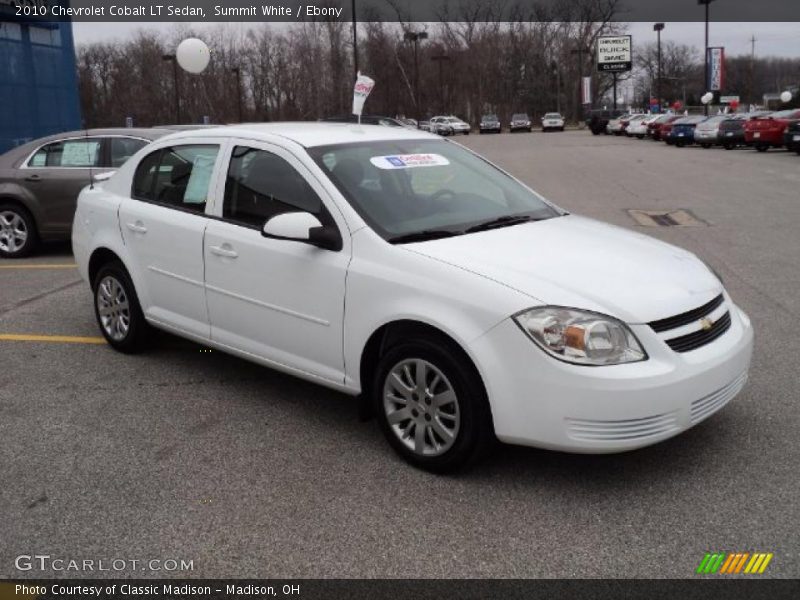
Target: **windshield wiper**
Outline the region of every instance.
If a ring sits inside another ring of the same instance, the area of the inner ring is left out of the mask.
[[[469,233],[487,230],[529,222],[544,220],[540,218],[536,218],[526,215],[506,215],[470,227],[465,230],[465,233]]]
[[[438,230],[430,229],[396,236],[388,239],[389,243],[395,244],[402,243],[407,243],[432,240],[461,235],[465,232],[460,231],[446,230]]]

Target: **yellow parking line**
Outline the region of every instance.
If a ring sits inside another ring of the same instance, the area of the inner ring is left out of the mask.
[[[76,268],[77,264],[24,264],[22,265],[0,265],[0,269],[5,270],[15,270],[34,269],[32,270],[41,269],[41,270],[48,269],[69,269]]]
[[[0,341],[40,342],[51,343],[91,344],[106,344],[105,338],[101,337],[62,336],[54,335],[39,335],[17,334],[0,334]]]

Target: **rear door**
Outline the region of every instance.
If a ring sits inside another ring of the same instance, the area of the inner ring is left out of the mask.
[[[143,310],[149,319],[167,327],[198,338],[207,339],[210,333],[204,289],[203,238],[208,221],[206,211],[210,190],[213,190],[222,146],[219,140],[194,138],[189,142],[181,142],[154,151],[144,157],[137,166],[130,196],[122,202],[119,212],[120,226],[125,243],[129,248]]]
[[[20,171],[23,186],[36,198],[43,211],[44,217],[42,229],[46,232],[61,232],[70,230],[79,192],[90,183],[92,171],[100,168],[103,147],[103,137],[81,137],[55,141],[44,145],[34,153]]]

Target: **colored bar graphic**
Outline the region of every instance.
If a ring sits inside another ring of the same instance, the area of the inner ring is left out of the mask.
[[[773,557],[773,553],[763,553],[733,552],[729,553],[721,552],[706,553],[697,568],[695,573],[702,574],[762,574]]]

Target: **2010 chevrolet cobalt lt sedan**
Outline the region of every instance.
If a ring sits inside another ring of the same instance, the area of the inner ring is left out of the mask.
[[[500,441],[574,452],[615,452],[638,448],[678,434],[716,412],[744,387],[750,361],[753,335],[749,319],[732,301],[717,276],[693,254],[643,235],[564,212],[503,171],[460,145],[420,131],[352,124],[288,123],[238,126],[178,133],[161,139],[135,154],[111,179],[81,192],[73,229],[73,247],[82,276],[92,285],[96,318],[108,344],[125,353],[141,349],[152,326],[368,400],[391,446],[412,464],[438,472],[455,469],[479,456],[496,436]]]

